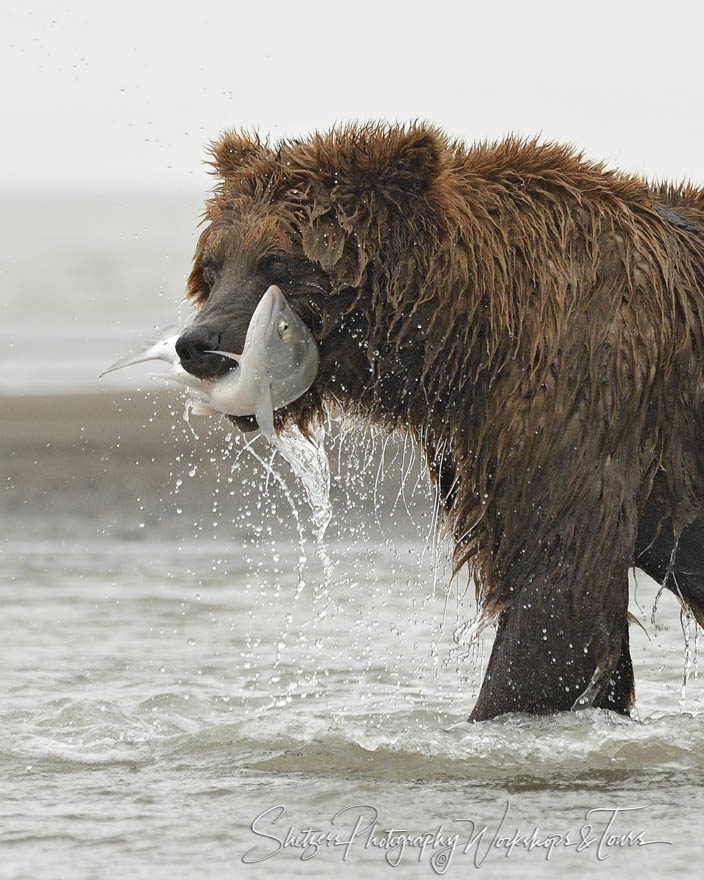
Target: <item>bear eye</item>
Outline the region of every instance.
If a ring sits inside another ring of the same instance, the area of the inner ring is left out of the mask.
[[[209,262],[203,264],[201,271],[203,280],[209,290],[214,286],[218,279],[218,275],[219,275],[217,267]]]
[[[278,254],[267,254],[258,261],[258,268],[265,273],[268,278],[275,282],[285,282],[291,279],[290,259],[284,255]]]

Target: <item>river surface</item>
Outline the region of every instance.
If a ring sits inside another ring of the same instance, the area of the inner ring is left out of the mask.
[[[704,812],[704,691],[697,667],[697,640],[669,592],[656,602],[657,585],[640,574],[633,580],[631,609],[646,631],[631,625],[638,709],[630,721],[596,709],[544,718],[513,716],[474,725],[466,723],[491,648],[491,629],[468,645],[460,637],[477,610],[464,575],[449,583],[448,547],[433,527],[434,499],[409,442],[359,433],[333,420],[297,475],[286,461],[304,448],[294,439],[285,457],[259,441],[251,446],[216,421],[187,424],[176,397],[168,407],[133,390],[117,401],[73,392],[99,391],[95,373],[120,355],[134,325],[135,287],[143,283],[149,320],[173,319],[174,308],[139,275],[130,276],[133,293],[120,300],[111,270],[123,264],[111,251],[115,239],[81,221],[93,259],[78,289],[70,288],[58,225],[55,280],[67,297],[62,314],[25,251],[5,265],[4,430],[0,574],[3,596],[0,678],[0,877],[17,878],[433,877],[514,877],[699,876]],[[196,200],[156,205],[127,199],[110,222],[133,229],[137,217],[172,218],[173,242],[181,241]],[[163,267],[172,244],[152,241],[143,221],[139,265]],[[47,305],[48,317],[33,323],[23,311],[22,291]],[[114,299],[101,326],[90,292],[107,288]],[[38,339],[48,340],[43,365],[30,353]],[[79,215],[55,205],[41,217]],[[115,377],[113,390],[136,380]]]

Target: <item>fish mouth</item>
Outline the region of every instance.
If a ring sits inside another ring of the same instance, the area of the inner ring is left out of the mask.
[[[273,318],[276,311],[281,309],[282,299],[282,291],[275,285],[271,285],[264,294],[264,298],[269,297],[271,301],[266,321],[267,328],[263,337],[267,343],[270,339],[274,331],[274,323]]]

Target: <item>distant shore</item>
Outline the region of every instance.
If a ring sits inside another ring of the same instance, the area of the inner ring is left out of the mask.
[[[203,439],[196,439],[182,418],[182,406],[174,394],[125,392],[42,396],[1,396],[3,429],[0,433],[0,452],[4,466],[3,490],[0,494],[0,518],[4,537],[89,537],[96,534],[138,538],[159,532],[169,536],[185,527],[173,514],[176,503],[174,493],[178,479],[184,482],[180,507],[187,507],[191,517],[200,516],[212,506],[213,493],[217,485],[216,468],[207,466],[209,457],[222,458],[225,437],[230,429],[224,418],[202,427],[193,420]],[[184,470],[190,461],[199,463],[198,479],[184,479]]]
[[[0,525],[3,541],[43,538],[75,541],[103,537],[131,540],[158,538],[173,540],[192,533],[195,522],[209,523],[214,500],[230,509],[257,503],[250,489],[257,470],[264,471],[254,456],[242,455],[237,464],[236,479],[227,485],[226,500],[222,497],[234,457],[246,438],[241,434],[233,451],[228,449],[227,436],[238,437],[238,432],[224,417],[192,418],[190,428],[183,418],[183,402],[176,394],[160,392],[105,393],[38,396],[0,396],[3,426],[0,436],[0,453],[4,466],[0,504]],[[387,479],[386,491],[372,501],[371,492],[377,473],[376,463],[369,464],[369,496],[360,499],[358,511],[377,503],[378,513],[390,529],[401,528],[404,517],[400,504],[394,505],[398,483],[397,475]],[[254,439],[253,448],[257,455],[268,459],[271,453],[262,437]],[[345,501],[333,484],[333,508],[343,516]],[[281,492],[273,479],[266,487],[269,492]],[[237,539],[237,525],[228,527],[228,536]],[[293,523],[283,520],[281,531],[293,530]],[[422,498],[419,513],[426,507]]]

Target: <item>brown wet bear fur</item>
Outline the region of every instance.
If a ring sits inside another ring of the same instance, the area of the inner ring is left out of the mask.
[[[211,149],[217,181],[187,289],[201,311],[194,326],[215,335],[221,349],[240,351],[252,310],[268,285],[277,283],[320,341],[321,369],[312,390],[276,416],[304,425],[329,401],[376,424],[410,430],[421,444],[444,503],[446,522],[456,542],[456,566],[469,565],[485,615],[498,623],[495,643],[472,719],[481,720],[509,711],[548,712],[592,705],[628,712],[633,700],[633,676],[628,645],[628,569],[635,564],[662,580],[704,622],[704,528],[700,519],[704,481],[704,195],[693,187],[652,186],[640,179],[585,160],[569,147],[514,138],[467,147],[429,126],[356,125],[272,146],[255,136],[227,132]],[[183,365],[199,376],[216,375],[228,366],[184,334]]]

